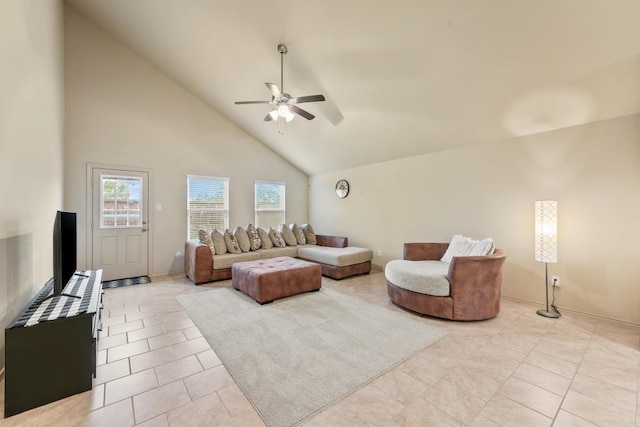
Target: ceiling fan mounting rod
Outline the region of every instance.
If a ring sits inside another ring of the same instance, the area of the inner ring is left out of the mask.
[[[282,93],[284,93],[283,78],[283,62],[284,54],[288,53],[287,52],[287,48],[286,45],[282,44],[278,44],[277,48],[279,53],[281,54],[281,82],[280,89]]]

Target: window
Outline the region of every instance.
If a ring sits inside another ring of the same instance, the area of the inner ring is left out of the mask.
[[[197,176],[187,175],[187,239],[198,239],[198,230],[203,229],[209,231],[214,229],[218,229],[223,231],[229,227],[229,178],[222,178],[203,176]]]
[[[100,175],[101,195],[100,229],[119,228],[140,228],[142,215],[141,204],[142,178],[124,176],[104,175]]]
[[[286,185],[283,183],[260,181],[255,181],[255,222],[257,227],[262,227],[267,229],[270,227],[276,227],[280,224],[285,223],[285,189]]]

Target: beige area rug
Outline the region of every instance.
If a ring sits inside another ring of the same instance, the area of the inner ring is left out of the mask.
[[[274,427],[295,425],[433,343],[443,336],[444,332],[415,319],[378,307],[328,289],[277,300],[273,303],[261,306],[247,296],[231,288],[219,288],[191,294],[181,295],[177,298],[230,373],[268,425]]]

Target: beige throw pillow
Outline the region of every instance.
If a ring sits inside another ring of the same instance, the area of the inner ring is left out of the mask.
[[[273,248],[273,243],[271,239],[268,231],[260,227],[258,229],[258,233],[260,237],[262,243],[261,246],[262,249],[269,249]]]
[[[211,251],[213,257],[214,254],[215,256],[215,250],[214,243],[211,238],[208,232],[204,230],[200,229],[198,233],[199,239],[201,243],[208,245]]]
[[[292,231],[299,245],[305,245],[306,243],[306,237],[303,230],[302,229],[299,224],[295,223],[290,225]]]
[[[215,229],[211,232],[211,237],[213,241],[215,249],[215,254],[218,255],[226,254],[227,252],[226,242],[225,241],[224,236],[219,230]]]
[[[317,244],[317,241],[315,233],[311,225],[309,224],[302,224],[301,227],[304,232],[306,239],[306,243],[309,244],[313,244],[313,245]]]
[[[285,224],[280,224],[278,230],[282,236],[287,246],[297,246],[297,241],[295,236],[290,228]]]
[[[286,244],[280,232],[272,227],[271,227],[269,231],[269,236],[272,242],[274,247],[284,247],[287,245]]]
[[[228,252],[234,254],[238,254],[242,253],[242,251],[235,236],[233,234],[229,229],[226,229],[224,234],[224,238],[227,249]]]
[[[253,251],[259,250],[262,245],[262,241],[257,229],[256,228],[253,224],[248,224],[246,231],[250,241],[250,249]]]
[[[236,226],[233,233],[237,240],[241,250],[246,253],[250,251],[251,247],[250,240],[244,228],[240,226]]]

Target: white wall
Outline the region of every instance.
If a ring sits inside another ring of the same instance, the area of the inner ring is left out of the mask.
[[[348,235],[351,244],[369,247],[376,253],[373,263],[382,267],[388,260],[402,257],[402,243],[413,241],[449,241],[453,234],[460,233],[478,238],[491,237],[508,255],[503,286],[503,295],[544,304],[544,264],[534,261],[533,221],[534,201],[549,198],[559,201],[559,263],[549,265],[550,274],[561,276],[561,285],[557,293],[558,306],[586,313],[640,324],[640,193],[640,114],[627,117],[486,144],[318,175],[310,178],[310,221],[318,231]],[[334,192],[335,182],[341,178],[348,179],[352,191],[346,199],[338,199]],[[383,257],[376,256],[378,249],[382,250]]]
[[[287,222],[303,222],[307,220],[307,176],[259,143],[159,71],[80,15],[68,5],[65,9],[66,151],[65,207],[78,212],[79,224],[87,223],[87,185],[86,172],[88,163],[135,167],[151,170],[150,204],[152,208],[161,202],[163,211],[151,211],[150,225],[152,258],[150,264],[150,274],[154,275],[183,270],[182,259],[175,259],[175,251],[183,251],[186,237],[186,174],[230,177],[230,227],[254,222],[254,202],[253,187],[255,179],[287,182]],[[91,267],[87,260],[86,229],[79,227],[78,265]]]
[[[0,192],[2,196],[0,218],[0,371],[4,366],[4,328],[52,275],[52,234],[55,212],[63,207],[63,115],[64,111],[63,86],[63,54],[62,3],[58,0],[39,0],[35,1],[1,1],[0,6]]]

